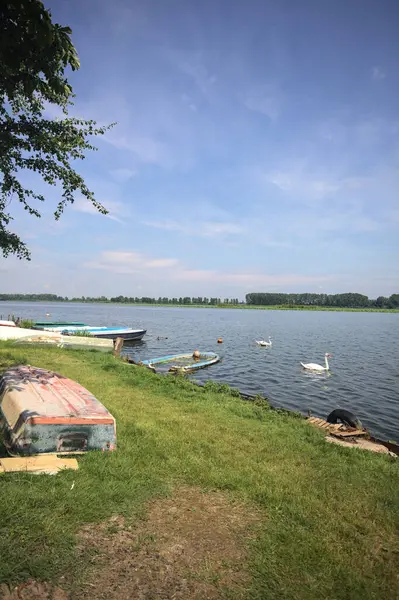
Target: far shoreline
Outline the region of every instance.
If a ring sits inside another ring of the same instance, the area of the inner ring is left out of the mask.
[[[297,305],[250,305],[244,304],[238,305],[222,304],[210,305],[199,304],[143,303],[129,303],[105,301],[101,302],[76,300],[63,301],[59,300],[30,300],[21,299],[17,300],[0,300],[0,313],[1,311],[1,303],[26,303],[51,304],[55,303],[60,304],[86,304],[101,305],[149,307],[182,308],[199,308],[203,309],[208,308],[216,309],[253,310],[294,311],[335,312],[358,312],[381,313],[399,313],[399,309],[379,308],[372,307],[368,308],[340,307],[315,306]]]

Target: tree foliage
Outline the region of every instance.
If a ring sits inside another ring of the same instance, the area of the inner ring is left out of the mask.
[[[68,109],[72,104],[73,92],[65,73],[67,69],[78,70],[80,65],[76,50],[71,40],[71,29],[52,22],[51,15],[40,0],[3,0],[0,4],[0,250],[4,256],[14,254],[21,258],[30,258],[30,253],[25,243],[7,227],[13,219],[8,209],[11,201],[19,201],[30,214],[40,218],[40,212],[34,205],[35,201],[45,201],[44,196],[27,187],[22,183],[24,171],[33,171],[41,176],[47,184],[60,186],[62,190],[54,215],[58,220],[67,204],[73,203],[76,192],[82,195],[102,213],[107,214],[106,209],[98,202],[81,177],[71,166],[71,161],[84,158],[86,150],[97,150],[90,142],[91,136],[104,134],[114,124],[104,127],[97,127],[95,121],[68,117]],[[55,119],[46,117],[46,108],[52,105],[62,109],[63,118]]]
[[[204,305],[208,305],[212,306],[221,304],[221,298],[184,297],[176,298],[158,297],[158,299],[151,297],[133,297],[119,296],[108,298],[104,296],[96,297],[77,297],[71,298],[59,296],[55,294],[0,294],[0,301],[60,301],[83,302],[121,303],[134,304],[134,303],[157,304]],[[239,305],[238,297],[233,299],[225,299],[223,304],[230,305]]]
[[[246,303],[250,305],[267,306],[296,306],[315,307],[320,306],[342,308],[397,308],[399,305],[399,294],[393,294],[388,298],[380,296],[375,300],[370,299],[366,296],[358,293],[328,294],[306,293],[289,294],[287,293],[250,293],[246,295]]]

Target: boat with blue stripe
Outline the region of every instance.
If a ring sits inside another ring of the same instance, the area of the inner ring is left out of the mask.
[[[195,357],[193,353],[188,353],[168,355],[138,362],[154,370],[156,370],[164,366],[168,366],[168,371],[175,372],[191,373],[203,368],[216,364],[220,361],[219,355],[213,352],[199,352]]]
[[[63,335],[74,335],[85,334],[102,339],[110,339],[114,340],[119,337],[126,341],[137,341],[142,339],[146,332],[144,329],[134,329],[126,327],[108,327],[104,326],[98,327],[89,326],[85,324],[66,325],[62,324],[51,324],[45,325],[42,323],[35,323],[33,328],[46,331],[57,332]]]

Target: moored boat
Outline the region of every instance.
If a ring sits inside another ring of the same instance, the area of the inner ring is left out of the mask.
[[[19,338],[13,343],[18,344],[41,346],[57,346],[61,348],[80,349],[86,349],[102,351],[112,351],[114,347],[114,342],[110,339],[101,339],[84,336],[67,336],[54,333],[56,334],[44,335],[30,335]],[[44,334],[49,332],[40,332]]]
[[[114,343],[112,339],[99,339],[88,336],[68,336],[62,335],[57,331],[53,331],[35,330],[17,327],[0,327],[0,340],[15,340],[15,343],[41,345],[56,345],[60,347],[70,348],[91,349],[107,351],[112,351]]]
[[[82,332],[97,338],[114,340],[119,337],[126,341],[137,341],[142,339],[146,332],[144,329],[135,329],[124,327],[95,327],[82,324],[63,326],[65,325],[57,325],[43,326],[39,327],[37,323],[34,328],[42,330],[61,333],[64,335],[78,335]]]
[[[142,329],[135,329],[115,327],[101,327],[97,328],[93,327],[90,327],[85,330],[89,333],[94,337],[101,339],[109,339],[114,340],[119,337],[126,341],[137,341],[141,340],[146,333],[146,330]]]
[[[48,321],[44,322],[35,322],[32,327],[34,329],[42,329],[47,328],[45,329],[51,328],[53,328],[51,329],[63,327],[61,328],[70,327],[85,327],[86,325],[85,323],[77,322],[66,322],[62,321],[58,322],[53,322]]]
[[[154,369],[163,365],[169,366],[168,371],[178,371],[188,373],[213,365],[220,361],[220,357],[216,353],[210,352],[201,352],[197,358],[194,358],[193,353],[188,353],[171,355],[145,360],[138,363]]]
[[[6,447],[11,454],[28,455],[52,452],[61,453],[71,453],[92,450],[114,450],[116,446],[116,428],[115,419],[103,405],[86,389],[76,382],[57,373],[28,365],[12,367],[4,373],[0,381],[0,418]]]

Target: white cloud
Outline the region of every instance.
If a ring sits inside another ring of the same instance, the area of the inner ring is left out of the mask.
[[[159,258],[157,259],[151,259],[146,261],[145,264],[146,268],[160,269],[171,268],[176,266],[180,263],[177,259],[171,258]]]
[[[278,87],[271,85],[264,85],[251,89],[244,98],[244,104],[249,110],[260,113],[268,117],[272,121],[276,121],[281,112],[283,100],[283,95]]]
[[[361,120],[354,125],[352,129],[352,134],[355,135],[355,141],[362,145],[372,146],[382,141],[388,141],[398,135],[399,131],[399,120],[390,120],[378,117],[372,117],[367,119]]]
[[[150,164],[162,166],[170,164],[170,158],[167,145],[149,136],[137,136],[133,135],[125,136],[110,132],[109,134],[104,135],[102,139],[116,148],[120,150],[126,150],[134,154],[139,161],[145,164]]]
[[[79,196],[74,202],[72,206],[73,210],[87,214],[104,216],[92,203],[83,196]],[[121,219],[117,216],[122,214],[123,210],[122,204],[116,201],[108,200],[102,201],[101,199],[100,203],[109,211],[107,215],[104,215],[108,218],[115,221],[121,222]]]
[[[150,269],[155,270],[171,269],[179,264],[178,260],[174,258],[151,258],[141,253],[129,251],[105,251],[100,254],[97,260],[86,262],[83,266],[90,269],[99,269],[111,271],[115,273],[124,274],[146,272]]]
[[[137,173],[137,171],[132,169],[126,168],[121,168],[117,169],[114,169],[110,171],[110,175],[115,181],[119,183],[123,183],[133,178]]]
[[[184,104],[187,105],[190,110],[197,113],[198,107],[197,105],[190,96],[186,94],[182,94],[181,99]]]
[[[371,70],[371,76],[372,80],[377,81],[378,81],[382,80],[386,78],[386,73],[382,68],[378,66],[374,66]]]
[[[178,52],[170,49],[166,52],[169,54],[170,58],[176,65],[179,71],[190,78],[203,96],[208,97],[217,79],[216,75],[209,71],[204,62],[203,57],[201,52],[189,53]]]
[[[112,263],[129,265],[134,264],[138,264],[143,260],[143,255],[137,252],[125,251],[106,251],[101,254],[102,260],[106,263],[114,264]]]
[[[320,141],[329,142],[332,146],[336,146],[341,155],[336,157],[336,163],[348,163],[354,155],[361,155],[368,150],[372,150],[375,145],[380,143],[387,144],[395,143],[395,139],[399,133],[399,120],[394,118],[388,118],[377,115],[360,116],[356,118],[351,114],[343,114],[336,117],[332,117],[321,122],[317,123],[306,142],[310,146],[314,147],[318,153],[320,149]]]
[[[215,287],[215,293],[222,293],[216,291],[218,285],[230,285],[245,290],[250,286],[254,287],[259,286],[278,287],[291,285],[295,286],[309,284],[315,284],[334,280],[334,276],[326,275],[307,275],[299,273],[277,274],[267,274],[249,269],[243,272],[234,272],[204,269],[192,269],[176,258],[153,258],[141,253],[129,251],[107,251],[101,253],[97,259],[86,263],[82,266],[87,269],[105,270],[120,275],[134,274],[142,279],[152,280],[154,275],[148,271],[156,272],[157,281],[169,282],[174,281],[190,284],[201,283],[212,283]]]
[[[196,222],[192,221],[178,221],[166,219],[165,220],[151,221],[144,221],[143,224],[150,227],[167,231],[176,231],[188,236],[211,237],[215,237],[229,235],[239,235],[245,232],[245,228],[237,223],[231,222],[218,222],[200,221]]]
[[[340,187],[340,182],[331,178],[325,178],[316,173],[309,172],[309,169],[305,168],[304,163],[299,163],[298,165],[294,165],[290,170],[270,172],[263,175],[266,181],[274,185],[284,192],[292,195],[298,198],[303,198],[317,201],[336,193]]]

